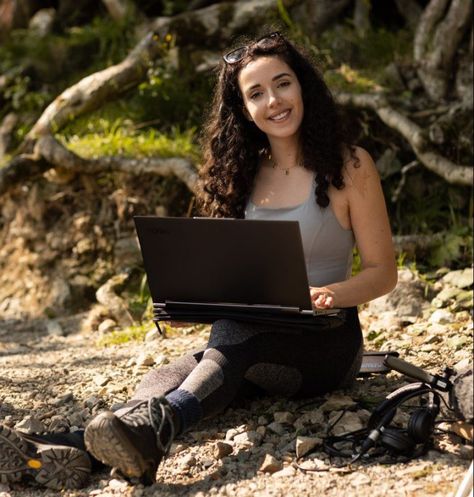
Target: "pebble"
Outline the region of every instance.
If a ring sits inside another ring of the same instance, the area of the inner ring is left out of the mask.
[[[275,412],[274,415],[274,421],[277,423],[286,424],[284,423],[289,424],[293,423],[294,419],[294,414],[286,411],[284,412]]]
[[[74,394],[71,392],[68,393],[59,397],[52,402],[53,407],[59,407],[64,405],[74,400]]]
[[[432,314],[429,319],[430,323],[441,324],[446,324],[451,323],[454,321],[454,317],[452,313],[444,309],[436,309]]]
[[[113,319],[107,318],[99,324],[98,329],[99,332],[104,333],[110,332],[118,328],[117,324]]]
[[[346,395],[332,394],[329,398],[325,403],[321,405],[320,410],[324,413],[330,411],[334,411],[338,410],[351,408],[356,406],[356,402],[350,397]]]
[[[290,466],[287,466],[282,469],[272,474],[272,477],[276,478],[285,477],[290,477],[295,475],[296,471],[294,467]]]
[[[264,459],[259,468],[259,472],[260,471],[267,473],[273,474],[279,471],[283,468],[283,463],[275,458],[275,457],[269,454],[266,454]]]
[[[39,419],[32,415],[28,415],[21,421],[13,427],[17,430],[29,434],[35,434],[42,433],[46,431],[46,426]]]
[[[317,446],[322,445],[322,439],[318,437],[312,437],[298,436],[296,440],[296,454],[298,458],[299,458],[305,455]]]
[[[46,327],[48,335],[55,336],[64,336],[64,331],[58,321],[53,320],[49,320],[46,324]]]
[[[282,435],[286,433],[286,429],[285,428],[281,423],[273,422],[269,424],[268,423],[267,428],[271,431],[279,435]]]
[[[155,360],[153,356],[147,352],[143,350],[137,357],[135,361],[135,364],[140,367],[141,366],[152,366],[155,364]]]
[[[145,337],[145,341],[148,342],[154,341],[159,339],[160,337],[160,335],[157,329],[155,328],[153,328],[146,333]]]
[[[214,450],[213,453],[215,458],[217,459],[221,459],[229,455],[233,452],[233,446],[227,443],[221,441],[217,441],[214,446]]]

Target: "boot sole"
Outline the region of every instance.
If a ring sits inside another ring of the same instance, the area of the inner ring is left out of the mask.
[[[85,452],[74,447],[36,443],[29,443],[13,430],[5,426],[0,426],[0,482],[6,484],[18,482],[24,479],[34,480],[39,484],[55,490],[81,488],[85,486],[90,476],[91,468],[91,461]]]
[[[127,477],[145,477],[154,480],[155,474],[151,475],[153,471],[150,466],[150,461],[145,460],[142,455],[130,441],[127,435],[126,430],[119,418],[111,412],[107,411],[101,413],[90,422],[85,431],[85,440],[86,448],[91,452],[94,457],[112,468],[116,468]]]

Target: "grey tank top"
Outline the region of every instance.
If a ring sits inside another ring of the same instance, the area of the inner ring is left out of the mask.
[[[264,220],[290,220],[299,222],[308,277],[310,286],[323,286],[348,279],[351,275],[352,263],[352,253],[354,245],[354,236],[352,230],[343,228],[335,216],[330,206],[322,209],[315,201],[314,181],[310,194],[306,201],[294,207],[276,208],[258,207],[249,200],[246,207],[245,214],[245,219]]]

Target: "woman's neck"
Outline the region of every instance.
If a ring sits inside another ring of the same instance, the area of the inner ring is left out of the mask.
[[[296,137],[291,137],[284,139],[279,138],[277,139],[269,137],[271,162],[283,168],[291,168],[300,165],[301,160],[301,156],[299,142]]]

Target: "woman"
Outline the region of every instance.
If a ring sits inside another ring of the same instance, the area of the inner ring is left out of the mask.
[[[206,349],[146,375],[132,400],[117,412],[103,412],[93,419],[83,433],[26,437],[4,427],[0,433],[0,454],[9,450],[9,458],[0,457],[0,481],[8,482],[28,477],[54,488],[79,486],[85,483],[90,467],[100,461],[118,470],[126,477],[138,477],[147,482],[153,482],[159,462],[165,457],[174,438],[203,418],[217,414],[244,391],[294,396],[316,396],[351,383],[359,370],[362,353],[362,336],[355,306],[389,292],[396,285],[396,269],[389,224],[378,174],[369,153],[345,141],[339,116],[328,88],[308,57],[279,33],[271,34],[233,50],[223,57],[214,100],[205,135],[205,163],[201,173],[201,189],[198,197],[203,215],[257,219],[297,220],[300,225],[307,266],[312,301],[315,308],[345,308],[343,323],[328,330],[291,329],[226,320],[214,322]],[[354,242],[360,254],[363,269],[356,276],[350,277]]]

